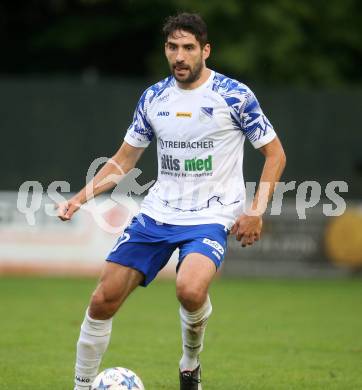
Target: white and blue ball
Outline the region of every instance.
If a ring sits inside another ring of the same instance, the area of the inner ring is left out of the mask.
[[[92,385],[91,390],[145,390],[142,382],[140,378],[132,371],[126,368],[120,367],[113,368],[109,368],[101,372],[95,379]]]

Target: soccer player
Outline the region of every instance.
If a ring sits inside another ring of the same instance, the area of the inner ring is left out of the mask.
[[[262,215],[285,166],[285,155],[281,144],[252,91],[244,84],[207,68],[205,62],[210,54],[206,24],[199,15],[183,13],[168,18],[163,29],[165,40],[165,53],[172,75],[146,89],[138,102],[132,123],[128,129],[123,143],[116,153],[81,191],[68,201],[58,205],[60,218],[68,221],[86,200],[89,192],[94,197],[116,185],[108,177],[125,174],[134,167],[145,149],[155,138],[158,150],[158,178],[143,201],[139,215],[133,219],[108,256],[98,284],[92,296],[82,325],[78,342],[75,371],[75,385],[77,390],[88,389],[97,374],[102,356],[109,344],[113,317],[131,292],[138,286],[147,286],[167,262],[175,249],[179,247],[179,260],[177,268],[176,291],[180,306],[183,352],[179,365],[180,390],[201,390],[201,380],[199,355],[203,347],[205,329],[212,310],[208,289],[225,256],[228,233],[234,234],[243,246],[251,245],[260,238],[262,227]],[[265,160],[258,189],[248,210],[245,205],[245,186],[243,176],[243,145],[246,137],[264,156]]]

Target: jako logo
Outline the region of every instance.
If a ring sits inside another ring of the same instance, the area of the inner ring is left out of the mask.
[[[75,380],[81,383],[90,383],[90,378],[82,377],[81,377],[77,375],[76,375],[75,379],[77,379]]]
[[[161,116],[168,116],[171,114],[167,111],[159,111],[157,115],[158,117]]]

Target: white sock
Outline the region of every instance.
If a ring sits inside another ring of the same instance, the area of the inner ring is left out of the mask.
[[[205,302],[201,308],[194,312],[190,312],[181,306],[180,311],[183,346],[183,355],[180,361],[180,370],[194,370],[198,365],[198,355],[202,350],[205,331],[208,319],[212,311],[212,307],[209,296],[208,296]]]
[[[112,327],[112,319],[104,320],[96,320],[89,317],[87,310],[84,320],[82,324],[80,334],[77,345],[77,350],[75,370],[75,381],[76,389],[82,390],[85,389],[89,389],[98,372],[102,357],[108,346],[110,339]]]

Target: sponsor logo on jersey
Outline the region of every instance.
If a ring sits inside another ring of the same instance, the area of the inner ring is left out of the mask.
[[[170,112],[168,111],[160,111],[157,113],[157,117],[166,117],[170,115]]]
[[[171,156],[173,155],[161,155],[161,168],[173,171],[179,171],[180,169],[180,161],[179,159],[175,159]]]
[[[196,157],[192,159],[186,160],[184,165],[185,171],[203,171],[203,170],[207,171],[211,171],[212,169],[212,156],[210,155],[205,159],[197,159]]]
[[[222,245],[216,241],[211,240],[207,238],[204,238],[202,242],[210,246],[220,253],[222,256],[224,253],[224,249]]]
[[[192,113],[190,112],[176,112],[176,117],[190,118],[192,117]]]
[[[185,171],[212,171],[212,156],[210,155],[205,159],[199,159],[196,157],[192,159],[187,159],[183,161],[183,165],[179,159],[173,157],[172,155],[163,154],[159,157],[161,157],[161,168],[172,171],[180,171],[182,164]]]
[[[164,140],[161,138],[159,138],[159,141],[161,149],[167,148],[180,149],[209,149],[214,147],[214,144],[212,140],[200,141],[182,141],[168,140]]]

